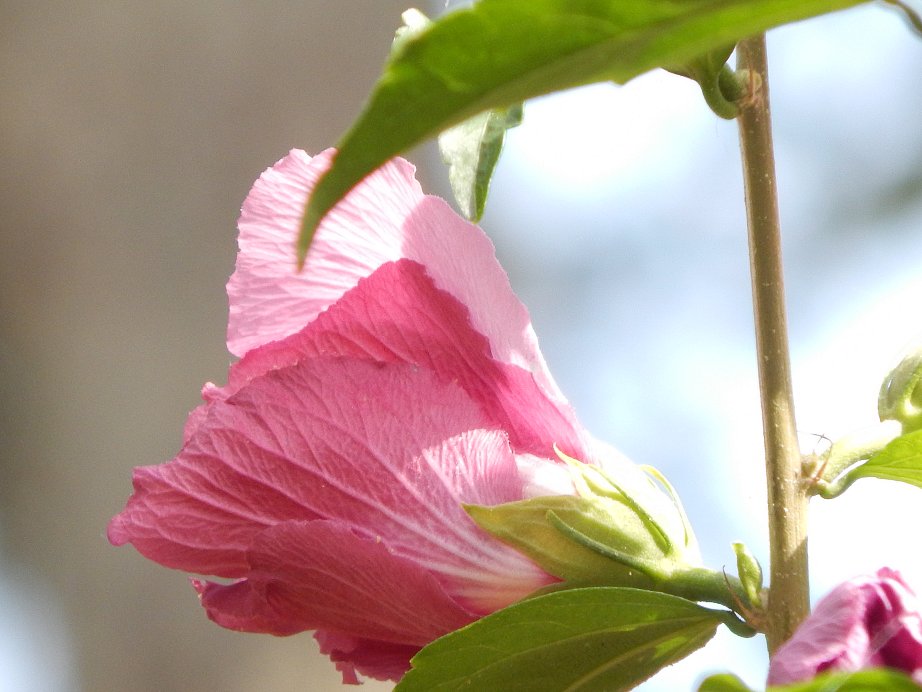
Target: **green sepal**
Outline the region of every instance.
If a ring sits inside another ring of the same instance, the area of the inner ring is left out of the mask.
[[[541,497],[493,506],[464,505],[465,510],[482,529],[528,556],[547,572],[571,584],[622,586],[650,588],[654,582],[648,575],[636,568],[636,558],[651,558],[663,555],[654,542],[643,538],[649,535],[636,515],[622,504],[608,500],[609,512],[604,511],[596,501],[576,496],[565,495]],[[560,523],[577,527],[580,531],[617,552],[633,557],[632,564],[617,562],[560,530]]]
[[[675,557],[685,553],[697,553],[697,546],[694,535],[677,493],[662,473],[650,466],[635,466],[607,468],[582,462],[567,455],[554,446],[558,457],[567,464],[577,494],[594,502],[598,500],[613,501],[615,505],[599,505],[607,512],[614,508],[617,513],[623,512],[622,505],[631,511],[647,530],[642,537],[645,542],[651,539],[656,543],[663,556]],[[656,559],[653,552],[637,557]],[[631,527],[631,535],[639,537],[642,533]],[[677,532],[676,519],[680,522],[681,536]]]
[[[462,215],[469,220],[476,222],[482,217],[492,176],[503,146],[506,131],[522,123],[522,103],[507,108],[485,111],[441,133],[438,140],[442,159],[449,169],[449,180],[455,200]]]
[[[572,692],[613,692],[627,690],[705,645],[712,637],[726,613],[705,608],[685,599],[665,594],[620,587],[594,587],[556,592],[519,602],[440,638],[421,650],[411,661],[412,666],[394,692],[444,692],[467,689],[483,692],[505,692],[511,690],[568,690]]]
[[[727,607],[723,621],[735,635],[751,638],[758,630],[762,619],[760,593],[754,599],[740,581],[731,575],[686,563],[682,553],[663,553],[644,521],[617,500],[564,495],[543,497],[489,507],[468,505],[464,508],[477,524],[492,535],[528,556],[547,572],[564,581],[541,590],[540,594],[587,586],[621,586],[653,590],[691,600],[722,604]],[[736,617],[735,612],[742,613],[743,620]]]

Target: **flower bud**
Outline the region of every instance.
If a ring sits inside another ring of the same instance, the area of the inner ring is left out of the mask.
[[[762,603],[763,574],[761,566],[757,559],[742,542],[734,542],[732,546],[737,558],[737,568],[740,581],[750,604],[761,607]]]
[[[878,401],[878,411],[881,420],[896,420],[902,424],[904,434],[922,428],[922,347],[903,359],[887,376],[882,384]]]
[[[922,683],[922,616],[918,599],[896,571],[884,567],[875,574],[855,578],[840,585],[818,603],[812,614],[803,622],[790,640],[779,648],[770,662],[768,684],[777,685],[806,681],[825,671],[856,671],[864,668],[887,667],[907,673],[918,683]]]

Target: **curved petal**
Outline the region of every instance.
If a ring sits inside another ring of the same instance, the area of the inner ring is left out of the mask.
[[[357,673],[380,680],[399,681],[410,668],[409,661],[419,648],[364,639],[327,630],[321,630],[315,633],[315,638],[320,645],[321,653],[328,655],[342,675],[344,684],[361,684]]]
[[[461,503],[496,504],[521,498],[522,489],[512,451],[503,433],[488,427],[481,411],[459,387],[439,381],[430,371],[409,365],[374,363],[347,358],[311,358],[258,377],[226,401],[213,403],[178,457],[168,464],[136,469],[135,492],[124,511],[111,521],[108,535],[114,544],[130,542],[144,555],[170,567],[226,577],[246,576],[249,568],[246,552],[263,529],[286,521],[337,519],[366,536],[380,536],[396,554],[407,557],[436,574],[452,595],[478,611],[488,612],[520,598],[553,580],[523,556],[481,532],[462,509]]]
[[[237,355],[300,330],[340,296],[383,263],[405,257],[422,263],[439,288],[447,291],[470,309],[472,326],[487,338],[494,358],[529,370],[548,395],[560,403],[565,400],[549,373],[539,349],[527,311],[513,293],[505,273],[495,257],[494,247],[482,230],[457,216],[442,199],[423,195],[415,179],[413,166],[402,159],[395,159],[364,180],[326,218],[317,231],[302,274],[295,271],[293,250],[305,201],[320,174],[328,167],[332,150],[313,158],[295,149],[259,178],[245,201],[239,223],[239,251],[236,269],[227,286],[230,300],[228,348]]]
[[[313,629],[334,628],[339,632],[385,643],[421,647],[436,638],[473,621],[478,616],[467,611],[447,595],[437,580],[411,560],[395,555],[383,541],[359,536],[347,526],[333,521],[285,522],[261,532],[247,553],[250,568],[246,578],[231,585],[209,583],[196,585],[209,617],[220,625],[235,630],[285,635]]]
[[[488,339],[493,357],[502,362],[518,366],[531,373],[551,398],[564,405],[566,401],[549,371],[542,355],[526,308],[514,294],[506,274],[496,258],[493,244],[481,229],[456,215],[444,200],[428,195],[415,209],[404,225],[405,241],[403,247],[404,256],[424,265],[437,286],[453,295],[470,310],[472,326]]]
[[[382,263],[400,257],[401,225],[424,195],[414,177],[415,168],[406,161],[398,160],[380,169],[359,186],[335,209],[317,232],[305,271],[299,274],[296,269],[295,243],[306,199],[321,174],[328,168],[334,150],[327,150],[313,159],[301,150],[292,150],[289,154],[263,173],[253,186],[241,209],[236,268],[227,285],[230,307],[228,330],[228,349],[239,356],[253,348],[296,332]]]
[[[770,664],[768,683],[772,685],[792,683],[811,679],[816,675],[828,669],[856,670],[860,668],[868,645],[868,634],[860,625],[864,614],[859,587],[849,582],[839,586],[819,603],[811,615],[798,629],[794,636],[777,651]]]
[[[448,292],[438,289],[423,266],[407,259],[382,265],[299,333],[248,352],[243,359],[231,367],[227,387],[205,389],[206,400],[222,400],[247,384],[252,378],[310,357],[346,356],[390,363],[408,363],[432,370],[445,382],[457,382],[481,407],[491,424],[508,432],[514,451],[554,459],[554,444],[573,456],[586,458],[588,444],[570,406],[551,399],[537,383],[530,372],[494,359],[487,339],[473,328],[468,309]]]
[[[857,577],[838,586],[818,603],[815,609],[790,640],[780,647],[771,661],[768,679],[769,684],[783,684],[809,680],[819,673],[828,670],[852,671],[869,667],[884,666],[902,670],[918,681],[922,680],[922,617],[919,600],[896,571],[883,567],[876,574]]]

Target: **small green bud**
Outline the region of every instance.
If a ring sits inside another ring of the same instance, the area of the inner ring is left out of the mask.
[[[744,544],[740,542],[734,542],[732,546],[737,558],[737,569],[740,580],[749,605],[762,608],[763,573],[759,562]]]
[[[878,410],[881,421],[896,420],[902,424],[902,432],[905,434],[922,428],[922,348],[905,357],[887,376],[882,384],[878,400]]]

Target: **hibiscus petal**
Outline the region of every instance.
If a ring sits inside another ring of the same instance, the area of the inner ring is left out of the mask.
[[[873,585],[874,595],[869,600],[865,624],[871,635],[869,660],[874,664],[898,669],[908,673],[918,682],[922,679],[922,604],[897,571],[884,568],[876,573],[880,581]]]
[[[260,177],[243,205],[240,221],[239,251],[236,269],[228,284],[230,303],[228,349],[237,355],[300,330],[340,296],[383,263],[405,257],[422,263],[439,288],[447,291],[470,309],[473,327],[488,339],[493,357],[503,362],[517,365],[532,373],[546,393],[558,402],[566,401],[549,373],[541,353],[526,309],[514,295],[489,239],[478,227],[463,220],[441,199],[424,195],[415,179],[413,165],[396,158],[365,179],[325,219],[317,231],[302,273],[295,273],[293,250],[305,201],[321,173],[329,166],[332,150],[313,158],[295,149]]]
[[[237,630],[285,635],[313,629],[332,628],[339,632],[388,643],[420,647],[445,633],[465,625],[477,618],[448,596],[434,577],[411,560],[393,554],[383,541],[358,536],[348,526],[332,521],[282,523],[259,534],[247,554],[251,566],[247,578],[230,585],[211,583],[196,585],[209,617],[222,626]]]
[[[863,615],[860,587],[854,584],[846,583],[837,588],[819,603],[811,615],[800,627],[793,638],[781,647],[772,659],[768,680],[769,685],[791,683],[809,679],[831,667],[854,671],[860,668],[868,642],[867,632],[860,626]]]
[[[315,638],[320,645],[320,652],[328,655],[342,675],[344,684],[360,684],[357,673],[380,680],[399,681],[409,668],[409,659],[417,652],[418,648],[364,639],[326,630],[315,632]]]
[[[353,191],[326,219],[309,254],[307,270],[299,274],[296,270],[295,243],[306,198],[319,177],[327,168],[334,152],[329,149],[313,159],[301,150],[294,150],[262,174],[254,185],[241,210],[236,269],[227,286],[230,303],[228,349],[238,356],[254,347],[296,332],[384,261],[400,258],[400,226],[424,194],[415,180],[413,165],[398,159],[375,173]]]
[[[922,617],[919,600],[896,571],[883,567],[874,575],[861,576],[839,585],[819,602],[811,614],[790,640],[780,647],[771,661],[768,678],[769,684],[785,684],[807,680],[826,670],[853,671],[868,667],[883,666],[899,669],[911,675],[918,681],[922,680]]]
[[[518,553],[481,532],[463,511],[460,503],[493,504],[520,499],[522,490],[512,452],[502,431],[485,429],[482,411],[456,386],[441,382],[429,371],[407,365],[385,365],[343,358],[307,359],[257,378],[226,401],[213,403],[178,457],[168,464],[136,469],[135,492],[124,511],[110,522],[109,537],[116,545],[131,541],[142,554],[167,566],[226,577],[242,577],[249,571],[246,551],[264,528],[290,520],[338,519],[366,535],[380,535],[395,552],[440,575],[447,588],[470,607],[486,612],[521,598],[552,579]]]
[[[206,390],[205,397],[212,400],[225,398],[259,375],[309,357],[340,355],[383,362],[403,362],[425,367],[437,373],[443,381],[455,381],[480,405],[493,425],[507,431],[515,451],[553,458],[555,444],[574,457],[587,458],[587,443],[570,406],[551,399],[527,370],[494,360],[487,339],[472,328],[469,310],[449,293],[437,289],[423,266],[407,259],[385,264],[351,290],[300,333],[253,350],[231,368],[227,387]]]

